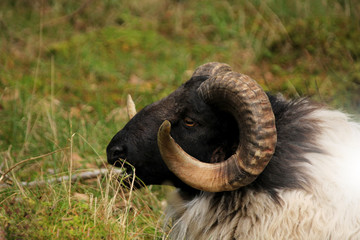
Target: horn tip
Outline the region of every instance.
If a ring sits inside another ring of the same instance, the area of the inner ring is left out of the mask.
[[[171,130],[171,123],[167,120],[165,120],[161,125],[159,129],[159,132],[161,132],[169,134]]]

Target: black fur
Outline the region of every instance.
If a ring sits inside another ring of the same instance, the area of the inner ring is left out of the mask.
[[[299,166],[299,162],[308,162],[304,155],[305,153],[320,152],[315,142],[315,137],[319,132],[316,121],[308,121],[308,115],[322,106],[312,103],[306,99],[301,99],[290,101],[286,101],[279,97],[275,97],[268,94],[272,106],[276,121],[277,135],[278,138],[275,152],[272,158],[262,174],[256,179],[250,187],[261,188],[267,190],[272,193],[275,193],[276,189],[285,188],[298,188],[308,183],[309,177]]]
[[[183,183],[173,174],[167,168],[161,158],[157,145],[157,132],[159,127],[164,120],[169,120],[172,124],[171,135],[182,148],[191,155],[202,161],[209,162],[223,161],[233,154],[239,141],[238,136],[239,130],[235,121],[232,116],[204,103],[197,94],[196,89],[207,77],[192,78],[167,97],[146,107],[132,118],[127,125],[113,137],[107,148],[108,162],[119,166],[119,158],[125,159],[129,163],[135,167],[137,176],[146,184],[160,184],[166,181],[171,181],[177,187],[191,195],[198,192]],[[279,97],[268,94],[275,115],[278,137],[278,141],[275,153],[269,164],[254,182],[242,190],[253,188],[266,190],[276,198],[276,190],[283,188],[299,188],[307,181],[308,177],[299,167],[297,163],[308,161],[302,156],[306,153],[319,151],[313,141],[317,131],[316,122],[309,122],[305,117],[320,106],[311,105],[308,100],[297,100],[289,102]],[[185,118],[191,118],[196,124],[193,128],[186,125]],[[127,168],[129,172],[132,168]]]

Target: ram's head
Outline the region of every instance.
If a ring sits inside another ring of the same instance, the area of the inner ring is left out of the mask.
[[[107,148],[108,163],[120,166],[125,161],[131,164],[136,170],[136,175],[146,184],[160,184],[166,181],[172,181],[176,187],[189,187],[204,191],[217,192],[234,190],[253,182],[264,169],[274,153],[277,139],[274,115],[267,95],[256,82],[247,76],[232,71],[228,65],[220,63],[207,63],[196,69],[191,79],[165,98],[146,107],[136,114],[123,129],[114,136]],[[128,167],[128,172],[133,168]]]

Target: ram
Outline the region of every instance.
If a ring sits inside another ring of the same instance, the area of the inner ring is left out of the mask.
[[[343,113],[312,102],[308,99],[286,100],[279,95],[272,95],[264,92],[256,82],[247,76],[234,72],[226,63],[207,63],[197,68],[189,81],[184,84],[164,99],[147,106],[136,114],[121,131],[113,137],[107,148],[108,163],[122,167],[124,160],[134,167],[126,167],[129,174],[135,168],[136,175],[147,185],[171,182],[177,189],[178,197],[170,199],[166,215],[167,220],[172,222],[172,228],[169,232],[172,239],[360,239],[360,125]]]

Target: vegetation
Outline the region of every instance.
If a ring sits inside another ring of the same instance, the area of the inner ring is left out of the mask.
[[[252,76],[267,90],[282,93],[287,97],[310,96],[315,100],[358,114],[360,109],[360,3],[355,0],[317,0],[213,1],[163,0],[103,1],[85,0],[81,1],[53,0],[1,0],[0,5],[0,167],[1,173],[23,160],[27,160],[7,174],[12,180],[12,187],[0,188],[0,233],[5,232],[6,239],[157,239],[166,238],[161,221],[165,196],[172,188],[155,186],[134,191],[123,186],[124,177],[108,174],[104,177],[85,181],[50,183],[40,187],[22,187],[19,182],[59,177],[106,166],[106,145],[114,134],[126,123],[125,101],[127,93],[131,93],[139,109],[148,104],[167,95],[187,79],[195,68],[201,64],[210,61],[226,62],[236,70]]]

